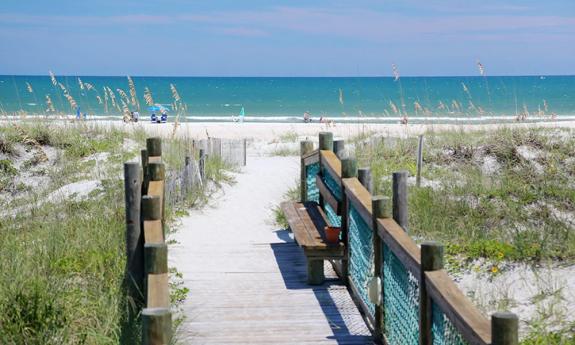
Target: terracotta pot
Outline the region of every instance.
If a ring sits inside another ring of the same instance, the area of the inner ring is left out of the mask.
[[[324,229],[326,237],[326,241],[329,243],[335,244],[339,242],[339,236],[341,231],[341,227],[336,227],[326,226]]]

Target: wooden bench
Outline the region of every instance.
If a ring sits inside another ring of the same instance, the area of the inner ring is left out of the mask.
[[[344,255],[344,244],[340,242],[336,244],[328,243],[325,238],[324,227],[330,225],[324,212],[318,203],[312,202],[285,202],[280,205],[283,212],[298,244],[302,248],[307,259],[307,279],[308,283],[313,285],[322,284],[325,278],[324,273],[324,260],[331,259],[342,259]]]

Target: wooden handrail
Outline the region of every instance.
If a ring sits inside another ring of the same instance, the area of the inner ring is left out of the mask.
[[[384,219],[378,219],[378,235],[387,246],[398,258],[405,267],[412,272],[414,276],[419,277],[421,266],[420,251],[417,245],[405,231],[391,218],[386,218]]]
[[[446,314],[448,318],[466,341],[471,345],[487,345],[491,344],[491,327],[489,321],[485,318],[462,292],[448,275],[445,270],[438,270],[436,271],[425,272],[425,276],[428,292],[434,303]]]
[[[343,179],[345,193],[354,208],[360,215],[365,222],[370,228],[372,231],[372,214],[371,195],[364,186],[360,183],[358,179],[354,177],[355,178],[347,178]]]
[[[315,150],[302,157],[302,164],[305,166],[319,161],[324,172],[330,175],[341,188],[344,193],[342,203],[336,204],[342,207],[342,233],[347,234],[347,219],[350,206],[354,208],[372,231],[376,228],[374,240],[379,238],[404,266],[409,271],[419,280],[420,294],[425,300],[420,303],[420,315],[425,318],[424,326],[420,323],[420,330],[423,336],[420,341],[427,345],[431,338],[429,323],[431,318],[429,303],[433,302],[446,316],[461,335],[465,341],[472,345],[492,345],[492,339],[515,339],[504,334],[517,333],[517,318],[512,314],[500,316],[492,315],[492,321],[503,326],[496,329],[461,291],[441,266],[430,271],[428,257],[422,267],[421,249],[406,232],[406,224],[402,227],[394,218],[373,218],[372,205],[372,195],[356,177],[342,178],[342,163],[332,151],[326,150]],[[350,281],[346,268],[343,272],[345,280],[350,282],[352,296],[360,308],[364,312],[368,322],[373,325],[375,320],[373,316],[366,312],[367,308],[359,296],[358,288]],[[320,204],[326,203],[333,207],[336,205],[332,194],[318,174],[316,178],[316,184],[322,197]],[[517,343],[513,340],[505,340],[504,345]],[[431,246],[442,247],[438,242],[432,242]],[[425,249],[429,247],[430,243],[424,243]],[[439,258],[443,250],[436,252]],[[406,214],[399,218],[406,220]],[[406,173],[400,172],[398,176]],[[376,330],[382,330],[376,326]]]
[[[134,200],[126,197],[126,208],[130,210],[134,209],[133,202],[141,206],[141,225],[138,220],[138,236],[143,235],[143,240],[138,239],[137,249],[133,249],[133,240],[127,243],[128,253],[139,252],[145,254],[138,257],[139,262],[133,264],[144,270],[143,281],[145,302],[141,313],[142,317],[142,343],[146,345],[168,344],[172,332],[170,304],[168,266],[167,262],[167,247],[165,241],[164,224],[165,216],[164,212],[165,206],[165,170],[161,155],[162,147],[160,138],[147,138],[146,143],[147,149],[142,151],[142,166],[144,170],[142,186],[136,188],[131,185],[130,190],[142,189],[141,200]],[[132,239],[136,233],[133,226],[127,228],[128,234],[127,238]],[[143,307],[139,303],[138,308]]]
[[[319,162],[319,150],[317,149],[314,150],[306,154],[301,157],[303,160],[305,166],[306,166]]]
[[[334,152],[325,150],[320,151],[321,157],[320,162],[322,167],[326,169],[327,172],[337,184],[341,187],[341,161],[337,157]]]

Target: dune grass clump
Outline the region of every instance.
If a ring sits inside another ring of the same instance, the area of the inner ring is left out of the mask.
[[[424,168],[422,174],[424,181],[422,188],[409,187],[410,232],[415,237],[444,241],[450,254],[461,254],[471,259],[482,257],[495,259],[503,257],[516,261],[536,261],[547,259],[575,260],[575,234],[573,230],[575,223],[575,160],[573,156],[575,141],[573,133],[567,130],[535,129],[499,129],[495,131],[465,133],[461,132],[427,133],[425,138]],[[376,193],[391,195],[391,173],[400,170],[408,170],[411,176],[415,176],[417,139],[392,138],[374,146],[368,145],[367,149],[358,144],[357,155],[361,165],[371,165]]]
[[[111,344],[128,343],[128,338],[137,333],[138,326],[128,321],[129,304],[124,293],[125,240],[124,188],[122,178],[122,162],[139,157],[139,149],[144,148],[146,135],[142,130],[131,133],[84,124],[50,126],[42,123],[0,126],[0,138],[13,148],[33,150],[40,148],[57,152],[43,168],[45,180],[27,193],[17,193],[7,199],[1,199],[0,233],[3,237],[0,246],[0,344]],[[73,194],[67,197],[53,199],[49,197],[55,190],[80,180],[98,180],[98,187],[83,196]],[[178,148],[184,149],[189,143],[176,144],[169,140],[164,141],[166,171],[178,171],[185,161]],[[166,208],[168,219],[173,219],[176,211],[189,205],[200,206],[206,199],[207,189],[192,190],[183,200]],[[25,164],[15,165],[12,161],[20,158],[4,155],[0,168],[0,176],[13,180],[17,174],[28,174],[31,167]],[[207,161],[206,176],[218,183],[205,183],[211,186],[231,181],[224,171],[228,166],[213,159]],[[179,304],[188,292],[178,282],[179,273],[171,269],[171,296],[174,304]]]

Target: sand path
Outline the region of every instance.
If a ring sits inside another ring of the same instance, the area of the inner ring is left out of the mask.
[[[299,172],[299,160],[295,157],[250,157],[244,171],[236,176],[237,184],[225,188],[213,207],[200,211],[195,211],[182,221],[182,228],[172,237],[179,243],[169,247],[170,265],[176,267],[184,276],[184,285],[191,290],[183,308],[186,319],[179,330],[178,337],[183,343],[210,344],[361,344],[371,343],[369,333],[346,288],[338,281],[332,280],[313,288],[305,283],[306,275],[305,257],[298,246],[292,240],[288,231],[278,229],[273,225],[272,207],[278,203],[287,189],[294,185]]]

